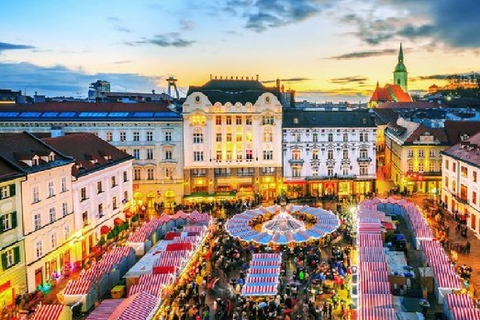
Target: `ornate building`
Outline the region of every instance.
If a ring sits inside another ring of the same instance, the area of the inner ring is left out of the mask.
[[[376,165],[376,126],[372,117],[366,110],[348,111],[312,111],[291,109],[284,112],[283,127],[284,191],[289,198],[336,196],[346,198],[352,195],[362,196],[375,191]]]
[[[237,79],[212,79],[203,86],[190,88],[183,106],[184,132],[184,145],[189,146],[184,153],[185,196],[187,201],[205,201],[243,199],[272,201],[281,191],[282,162],[281,143],[282,105],[279,100],[281,95],[279,89],[265,87],[256,79]]]

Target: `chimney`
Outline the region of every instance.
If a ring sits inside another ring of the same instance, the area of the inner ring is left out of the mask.
[[[259,81],[259,75],[257,73],[256,77],[256,81]]]
[[[52,126],[51,129],[51,138],[59,137],[64,136],[63,128],[60,126]]]
[[[152,90],[152,94],[155,94],[155,90],[153,88]]]

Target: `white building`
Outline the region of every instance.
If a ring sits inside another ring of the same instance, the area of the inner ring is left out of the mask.
[[[281,137],[282,105],[279,100],[280,92],[277,88],[266,88],[257,79],[237,79],[212,79],[201,87],[190,87],[187,97],[183,105],[184,133],[184,145],[189,146],[184,153],[185,196],[187,201],[210,201],[228,199],[246,199],[260,201],[260,196],[264,201],[272,200],[280,193],[282,168]]]
[[[65,264],[71,262],[71,254],[69,242],[74,231],[73,207],[72,200],[71,167],[73,163],[73,159],[64,156],[29,133],[0,134],[0,150],[2,157],[26,174],[26,179],[21,182],[23,231],[25,246],[25,260],[27,276],[27,291],[31,292],[43,285],[62,271]]]
[[[446,204],[449,211],[458,213],[459,217],[465,219],[468,225],[478,238],[480,234],[480,196],[480,132],[471,137],[465,135],[463,141],[441,152],[442,156],[442,177],[441,200]]]
[[[26,290],[25,248],[23,238],[23,225],[22,214],[21,191],[21,184],[25,179],[26,174],[5,159],[0,150],[0,264],[0,306],[14,306],[15,302],[15,297]]]
[[[41,139],[47,144],[67,156],[72,157],[75,161],[71,168],[73,205],[75,233],[72,250],[74,251],[74,261],[83,264],[95,253],[91,250],[98,242],[102,236],[106,237],[109,231],[125,222],[125,207],[132,194],[132,166],[133,158],[129,155],[90,133],[79,133]]]
[[[164,203],[166,207],[171,207],[175,202],[180,203],[183,197],[183,135],[182,118],[180,114],[171,110],[167,103],[139,103],[133,104],[111,103],[56,102],[48,102],[29,105],[18,105],[0,104],[0,132],[20,132],[24,130],[31,132],[50,132],[52,128],[60,128],[66,133],[91,132],[118,148],[134,156],[133,171],[133,197],[129,200],[132,206],[153,208],[155,203]]]
[[[347,111],[302,110],[294,109],[284,110],[283,123],[283,159],[284,191],[288,198],[310,198],[339,196],[341,198],[353,195],[361,196],[375,191],[376,167],[376,128],[374,120],[366,110]]]

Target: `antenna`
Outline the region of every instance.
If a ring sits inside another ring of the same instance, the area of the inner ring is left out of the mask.
[[[173,87],[175,91],[176,95],[176,98],[178,101],[179,97],[179,93],[176,84],[177,79],[173,76],[172,75],[167,78],[168,86],[168,91],[167,91],[169,96],[173,96],[171,95],[172,87]]]

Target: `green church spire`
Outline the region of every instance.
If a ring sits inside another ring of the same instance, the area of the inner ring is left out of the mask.
[[[402,44],[400,42],[400,47],[398,55],[398,62],[393,73],[394,73],[394,84],[396,84],[400,86],[406,93],[407,91],[407,87],[408,73],[405,65],[404,64],[404,57]]]

